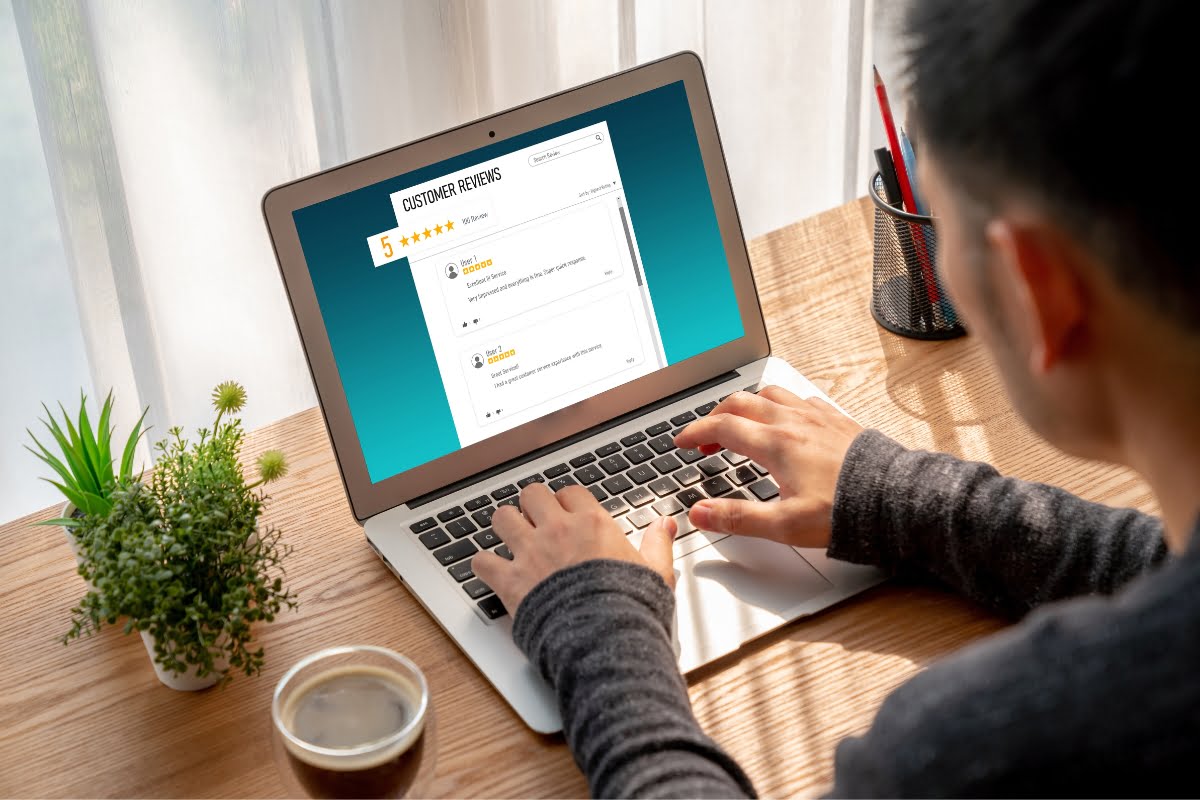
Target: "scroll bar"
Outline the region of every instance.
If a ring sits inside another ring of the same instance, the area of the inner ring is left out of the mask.
[[[633,245],[631,232],[626,211],[622,203],[618,203],[618,208],[629,253],[633,267],[646,315],[647,323],[657,328],[648,295],[648,289],[644,283],[641,268]],[[661,336],[658,331],[654,329],[653,336],[659,368],[667,367],[667,361],[661,343]]]

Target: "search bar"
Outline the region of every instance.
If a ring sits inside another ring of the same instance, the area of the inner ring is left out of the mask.
[[[530,166],[537,166],[578,152],[603,143],[604,139],[603,134],[595,133],[570,141],[559,146],[548,149],[530,156],[528,160]]]

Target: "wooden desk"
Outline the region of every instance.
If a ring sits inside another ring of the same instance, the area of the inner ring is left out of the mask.
[[[442,796],[584,796],[587,788],[560,738],[530,733],[371,552],[348,508],[319,412],[313,408],[258,431],[250,439],[248,455],[273,446],[288,452],[293,472],[277,485],[266,517],[284,530],[296,549],[287,568],[301,608],[258,630],[268,662],[262,676],[197,694],[176,693],[158,684],[140,640],[113,629],[65,648],[57,641],[83,588],[61,530],[30,527],[50,511],[0,527],[0,796],[278,796],[283,792],[271,756],[269,702],[276,680],[303,654],[337,643],[375,643],[410,655],[429,676],[439,725],[439,758],[434,792]],[[1091,499],[1156,511],[1148,489],[1127,471],[1066,458],[1038,441],[1015,416],[977,341],[970,337],[940,344],[901,339],[876,327],[867,310],[871,256],[871,206],[863,199],[756,239],[750,249],[775,354],[787,359],[858,418],[908,444],[990,461],[1007,473],[1063,486]],[[691,698],[702,725],[743,764],[763,796],[814,795],[829,786],[835,743],[864,729],[889,691],[932,660],[1000,627],[1002,623],[947,593],[921,587],[885,585],[813,618],[798,621],[691,677]]]

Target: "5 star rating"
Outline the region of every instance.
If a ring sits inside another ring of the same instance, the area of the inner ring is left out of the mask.
[[[428,239],[433,237],[450,231],[454,229],[454,222],[449,220],[443,224],[437,224],[431,229],[427,227],[424,231],[416,231],[410,236],[402,236],[400,240],[402,247],[407,247],[411,243],[415,244],[423,239]]]

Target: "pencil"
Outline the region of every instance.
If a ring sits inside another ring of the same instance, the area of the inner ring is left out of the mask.
[[[886,89],[877,68],[873,66],[874,84],[883,122],[889,143],[905,209],[908,213],[919,214],[903,157],[903,153],[890,107]],[[919,225],[911,225],[913,237],[918,252],[926,290],[931,304],[936,308],[940,300],[935,277],[929,257],[923,231]]]

